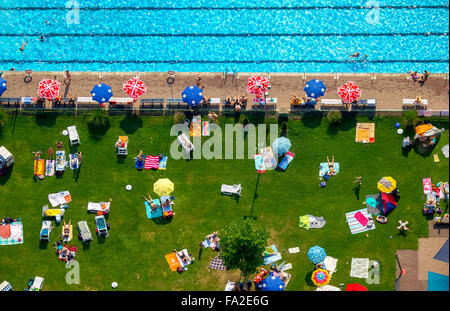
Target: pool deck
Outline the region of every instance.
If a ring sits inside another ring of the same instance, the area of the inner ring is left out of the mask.
[[[340,73],[257,73],[255,74],[269,76],[272,88],[268,97],[277,98],[277,110],[281,113],[287,113],[290,108],[291,93],[301,96],[305,94],[303,90],[306,82],[315,78],[322,80],[327,88],[324,98],[329,99],[339,99],[337,88],[348,81],[355,81],[362,91],[362,99],[377,99],[377,110],[384,110],[401,111],[403,99],[413,99],[418,96],[428,100],[428,110],[448,110],[449,106],[449,74],[431,74],[423,87],[407,78],[407,73],[400,74]],[[72,81],[69,85],[61,84],[60,96],[90,97],[90,91],[95,84],[102,82],[112,87],[114,97],[128,97],[122,89],[122,84],[133,76],[138,75],[148,87],[148,92],[139,98],[180,98],[182,92],[186,86],[196,84],[197,73],[176,73],[172,90],[166,82],[168,76],[166,72],[145,72],[140,73],[132,72],[71,72]],[[205,86],[204,91],[205,96],[212,98],[222,98],[244,95],[249,95],[246,88],[248,78],[255,73],[239,73],[235,76],[228,74],[225,82],[223,73],[201,73],[201,86]],[[33,81],[27,85],[23,80],[26,74],[20,71],[5,71],[3,76],[8,82],[8,89],[2,97],[14,97],[37,96],[37,90],[39,81],[44,78],[57,79],[62,82],[64,78],[64,72],[32,72]],[[135,110],[139,108],[139,100],[133,104]],[[321,108],[317,104],[316,109]],[[249,99],[254,96],[250,94]]]

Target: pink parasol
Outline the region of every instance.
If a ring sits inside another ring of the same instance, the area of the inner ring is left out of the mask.
[[[342,99],[344,103],[350,104],[357,100],[361,95],[361,91],[358,87],[355,82],[351,81],[350,81],[338,88],[338,93]]]
[[[147,92],[147,88],[143,81],[136,77],[134,77],[129,80],[123,84],[123,89],[130,98],[136,99],[140,96]]]
[[[46,79],[44,79],[39,82],[38,93],[39,96],[50,100],[55,98],[58,97],[60,87],[60,83],[56,80]]]
[[[258,97],[262,97],[267,90],[270,82],[267,78],[258,76],[251,76],[248,81],[248,85],[247,90],[248,88],[249,93],[254,94]]]

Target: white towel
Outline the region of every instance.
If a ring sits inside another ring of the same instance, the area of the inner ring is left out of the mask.
[[[446,145],[441,149],[443,153],[446,158],[449,158],[449,144]]]
[[[333,273],[336,272],[336,268],[338,259],[335,258],[330,256],[327,256],[324,261],[324,264],[327,271],[329,271],[330,275],[331,277]]]
[[[280,270],[283,272],[288,270],[292,268],[292,264],[291,263],[287,263],[289,264],[284,265],[282,269]]]
[[[289,253],[293,254],[294,253],[299,253],[300,251],[299,247],[294,247],[296,248],[290,248],[288,249]]]
[[[50,194],[49,193],[48,198],[53,208],[59,205],[69,203],[71,200],[69,191],[61,191],[61,192]]]
[[[11,235],[10,233],[10,238],[15,239],[17,239],[21,237],[22,235],[22,225],[18,223],[13,223],[10,225],[10,229]]]

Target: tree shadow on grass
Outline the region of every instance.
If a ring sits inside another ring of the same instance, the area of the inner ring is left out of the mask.
[[[172,221],[173,217],[166,218],[162,217],[157,217],[159,218],[154,218],[150,219],[156,224],[159,225],[163,225],[170,224]]]
[[[40,111],[36,113],[36,115],[35,120],[37,125],[42,126],[51,127],[55,126],[57,117],[57,114],[55,113],[45,113]]]
[[[316,285],[313,283],[311,278],[312,278],[313,271],[310,271],[310,272],[306,274],[305,279],[306,284],[309,286],[315,287]]]
[[[142,128],[143,124],[142,119],[135,115],[127,115],[120,123],[120,128],[127,134],[134,134],[138,129]]]
[[[50,242],[41,240],[39,242],[39,248],[43,250],[46,250],[48,247],[48,243]]]
[[[312,129],[316,127],[320,126],[320,125],[322,121],[322,112],[318,111],[308,111],[301,117],[301,121],[303,124],[305,126]]]
[[[344,118],[343,116],[342,122],[339,126],[339,130],[342,131],[346,131],[356,128],[357,120],[354,114],[347,114]]]
[[[95,140],[100,140],[102,136],[104,136],[110,127],[109,121],[108,123],[103,126],[94,126],[88,123],[88,127],[91,138]]]
[[[6,174],[0,176],[0,184],[3,185],[8,181],[12,174],[12,173],[14,166],[13,164],[11,167],[9,167],[6,173]]]

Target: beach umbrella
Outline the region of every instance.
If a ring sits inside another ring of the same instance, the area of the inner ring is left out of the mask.
[[[60,83],[56,80],[48,79],[44,79],[39,82],[38,93],[39,97],[41,97],[46,98],[50,100],[55,98],[58,96],[60,87]]]
[[[357,283],[353,283],[351,284],[347,284],[345,291],[367,291],[369,290],[365,287]]]
[[[276,275],[275,276],[273,272],[270,272],[270,273],[265,279],[258,283],[257,287],[263,291],[283,291],[285,287],[285,283],[281,280],[280,276]]]
[[[339,87],[337,91],[344,103],[350,104],[351,103],[357,100],[361,95],[361,91],[358,87],[355,82],[351,81],[350,81]]]
[[[377,186],[380,191],[384,193],[388,193],[388,194],[392,192],[396,189],[396,180],[391,177],[384,177],[378,181]]]
[[[248,81],[248,85],[247,89],[250,94],[254,94],[258,97],[262,97],[268,89],[270,81],[265,77],[255,76],[251,76]]]
[[[111,87],[103,83],[102,83],[95,85],[91,91],[92,99],[96,101],[101,104],[109,101],[109,100],[113,95],[113,93]]]
[[[147,87],[144,83],[143,81],[136,77],[134,77],[129,80],[123,84],[123,89],[130,98],[136,99],[140,96],[147,92]]]
[[[153,191],[160,196],[163,196],[168,195],[172,192],[174,191],[174,184],[169,179],[165,178],[161,179],[157,179],[159,180],[155,182],[153,186]]]
[[[276,138],[272,144],[272,148],[275,153],[282,154],[286,153],[290,150],[291,146],[291,143],[289,139],[285,137],[278,137],[280,138]]]
[[[325,250],[322,247],[318,246],[313,246],[315,247],[311,247],[308,252],[307,255],[311,262],[315,264],[321,263],[325,260],[326,256]]]
[[[327,270],[321,269],[316,269],[312,274],[312,275],[311,279],[316,286],[320,286],[328,284],[330,280],[330,276]]]
[[[4,79],[0,77],[0,97],[7,89],[7,81]]]
[[[315,79],[306,83],[304,90],[306,92],[307,96],[313,98],[317,99],[319,97],[323,96],[325,93],[326,88],[322,80]]]
[[[187,103],[190,106],[194,106],[194,107],[201,103],[203,100],[203,93],[201,89],[196,86],[189,86],[182,92],[182,96],[183,102]]]

